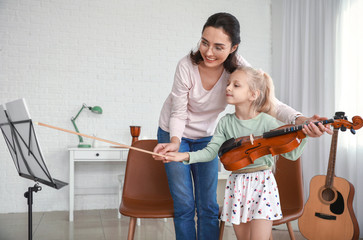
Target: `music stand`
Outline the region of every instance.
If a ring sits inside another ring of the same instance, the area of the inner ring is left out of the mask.
[[[33,187],[29,187],[27,192],[24,193],[24,197],[27,198],[28,210],[28,239],[32,240],[32,214],[33,192],[37,192],[42,189],[39,182],[56,189],[59,189],[67,185],[68,183],[52,178],[45,163],[39,143],[37,139],[31,118],[26,104],[25,99],[19,99],[0,106],[0,127],[11,156],[18,172],[19,176],[32,180],[36,182]]]

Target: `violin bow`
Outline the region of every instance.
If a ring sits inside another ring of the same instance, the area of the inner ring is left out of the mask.
[[[96,137],[73,131],[61,128],[43,123],[34,121],[33,123],[37,125],[46,127],[69,133],[85,137],[108,143],[114,145],[120,146],[124,148],[135,150],[141,152],[142,152],[153,155],[158,156],[165,158],[167,156],[160,154],[156,153],[142,149],[126,145],[112,141]]]

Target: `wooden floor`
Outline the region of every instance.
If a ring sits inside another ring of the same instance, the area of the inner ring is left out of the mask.
[[[119,240],[127,239],[129,218],[123,217],[120,219],[117,218],[117,210],[110,209],[108,210],[99,210],[75,211],[74,216],[74,223],[68,222],[68,212],[66,211],[33,213],[33,240]],[[170,240],[175,239],[174,227],[172,219],[168,219],[166,222],[162,219],[141,219],[141,225],[136,227],[135,236],[135,240]],[[28,217],[27,213],[15,213],[11,214],[0,214],[0,240],[24,240],[28,238]],[[274,240],[286,240],[290,239],[288,232],[284,230],[273,230],[273,236]],[[229,240],[236,239],[232,226],[226,226],[224,233],[224,240]],[[300,240],[304,239],[299,232],[295,232],[296,240]]]

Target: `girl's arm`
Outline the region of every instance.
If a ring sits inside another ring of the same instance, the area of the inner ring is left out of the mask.
[[[280,155],[284,156],[287,159],[295,161],[296,160],[302,155],[304,148],[307,142],[307,138],[304,138],[300,144],[297,148],[287,153],[283,154]]]
[[[166,154],[167,158],[166,159],[164,162],[172,162],[170,161],[179,162],[184,161],[188,162],[189,160],[189,153],[187,152],[169,152],[167,153]]]
[[[305,139],[302,139],[300,145],[296,148],[288,153],[282,154],[281,155],[290,160],[295,160],[299,158],[302,154],[306,143],[307,142],[307,138],[303,138]],[[266,116],[264,123],[266,124],[265,127],[266,132],[275,129],[279,127],[279,123],[276,120],[276,119],[269,115],[263,115]],[[307,126],[305,126],[307,129],[311,129],[312,125],[316,126],[314,125],[316,124],[311,123]]]
[[[201,150],[194,152],[185,152],[181,153],[177,152],[170,152],[166,153],[167,158],[166,158],[164,162],[175,161],[184,161],[185,164],[190,164],[200,162],[205,162],[212,161],[217,156],[220,146],[226,141],[226,137],[225,133],[226,129],[224,121],[225,121],[226,117],[222,117],[218,123],[214,133],[213,137],[206,147]]]

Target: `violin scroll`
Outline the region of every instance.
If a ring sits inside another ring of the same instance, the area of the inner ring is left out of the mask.
[[[358,116],[354,116],[352,119],[353,123],[353,129],[356,130],[361,128],[362,126],[363,128],[363,121],[362,117]]]
[[[346,131],[346,129],[350,129],[351,133],[354,134],[356,133],[355,129],[356,130],[360,129],[363,125],[363,119],[359,116],[355,116],[352,118],[352,122],[349,122],[346,117],[344,112],[336,112],[334,118],[334,123],[330,124],[336,129],[340,129],[342,131]]]

